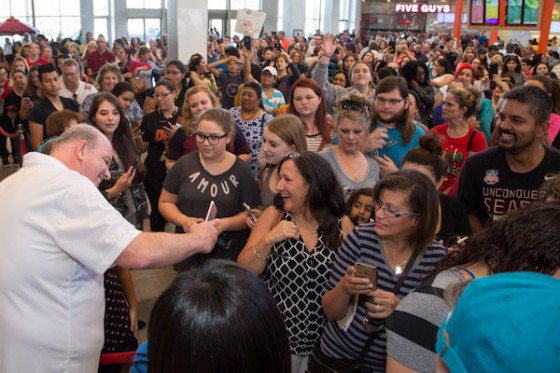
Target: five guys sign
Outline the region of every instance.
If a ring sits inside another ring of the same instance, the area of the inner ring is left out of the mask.
[[[450,13],[451,9],[450,5],[444,4],[441,5],[437,4],[428,4],[406,3],[397,3],[395,8],[396,12],[411,13]]]

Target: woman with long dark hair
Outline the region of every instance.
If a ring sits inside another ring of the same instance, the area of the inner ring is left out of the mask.
[[[350,231],[352,224],[345,215],[345,207],[342,191],[330,166],[323,158],[312,152],[291,153],[280,162],[278,169],[279,180],[274,205],[266,209],[257,221],[246,245],[238,259],[238,263],[243,267],[258,275],[264,274],[265,281],[285,319],[289,337],[292,356],[292,373],[305,372],[308,357],[319,340],[326,318],[321,309],[320,298],[324,292],[330,268],[342,239]]]
[[[149,215],[146,194],[142,181],[145,174],[145,167],[138,161],[139,156],[134,145],[128,121],[118,99],[110,93],[101,92],[93,100],[88,118],[89,122],[99,129],[109,140],[113,147],[113,155],[109,168],[111,179],[100,182],[99,189],[105,197],[125,218],[139,229],[144,229],[147,224]],[[128,351],[136,349],[138,344],[133,334],[136,330],[138,321],[137,308],[137,302],[131,275],[129,270],[121,267],[114,267],[105,272],[104,278],[105,296],[106,301],[105,314],[105,341],[103,352],[113,352]]]
[[[274,301],[260,279],[251,273],[242,269],[232,262],[213,260],[201,267],[178,275],[157,300],[151,313],[148,332],[149,338],[149,349],[146,343],[138,351],[131,372],[135,373],[146,372],[176,373],[195,372],[220,373],[224,372],[241,373],[290,373],[290,359],[288,342],[283,321]]]

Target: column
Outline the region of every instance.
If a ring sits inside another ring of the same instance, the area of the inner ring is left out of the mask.
[[[206,57],[207,51],[208,29],[208,9],[206,0],[168,0],[167,16],[168,46],[169,59],[178,59],[187,64],[192,54],[199,53]]]

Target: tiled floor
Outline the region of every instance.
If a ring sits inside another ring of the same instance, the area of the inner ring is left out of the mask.
[[[160,268],[162,269],[138,270],[131,271],[133,277],[138,303],[138,311],[139,319],[148,322],[151,310],[156,300],[163,291],[169,285],[176,275],[175,271],[170,267]],[[137,338],[140,344],[147,339],[147,327],[137,332]]]

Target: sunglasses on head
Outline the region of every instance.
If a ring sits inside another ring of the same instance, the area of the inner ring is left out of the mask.
[[[359,112],[367,116],[369,112],[369,108],[365,105],[364,104],[352,101],[346,101],[341,104],[341,109],[344,110],[351,110]]]

